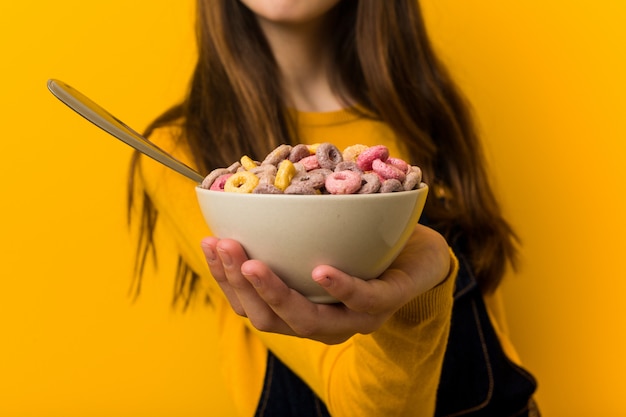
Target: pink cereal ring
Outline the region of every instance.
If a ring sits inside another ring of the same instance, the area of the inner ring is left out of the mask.
[[[385,162],[390,165],[394,166],[400,170],[405,173],[408,173],[410,169],[410,165],[402,159],[394,157],[389,157]]]
[[[373,161],[372,166],[373,171],[377,173],[381,178],[386,179],[396,179],[401,182],[405,179],[406,175],[406,171],[402,171],[395,166],[382,161],[378,159]]]
[[[374,160],[378,159],[384,162],[389,158],[389,152],[387,147],[383,145],[377,145],[368,148],[364,150],[358,155],[357,160],[357,164],[362,171],[368,171],[372,170],[372,164]]]
[[[298,162],[304,166],[307,171],[309,171],[320,168],[319,162],[316,155],[310,155],[310,156],[300,159]]]
[[[230,177],[235,174],[229,173],[228,174],[224,174],[219,176],[212,184],[210,187],[210,190],[217,191],[224,191],[224,188],[225,184]]]
[[[361,175],[353,171],[345,170],[344,171],[334,172],[330,174],[326,177],[325,186],[326,190],[332,194],[352,194],[357,192],[361,186]]]

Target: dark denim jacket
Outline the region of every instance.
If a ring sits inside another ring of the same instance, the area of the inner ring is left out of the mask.
[[[487,417],[540,416],[531,397],[536,389],[536,381],[527,371],[511,362],[505,355],[488,316],[482,295],[463,255],[455,252],[459,258],[460,268],[456,281],[450,334],[437,395],[436,417],[468,416],[475,417]],[[325,406],[306,385],[270,352],[268,358],[264,389],[255,417],[323,417],[330,416]],[[417,409],[415,416],[422,417]]]

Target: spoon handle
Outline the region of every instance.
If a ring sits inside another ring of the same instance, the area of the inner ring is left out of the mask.
[[[75,89],[63,82],[55,79],[50,79],[47,83],[48,88],[53,95],[83,117],[113,136],[146,155],[198,183],[202,182],[204,177],[196,171],[178,160],[148,140],[87,97]]]

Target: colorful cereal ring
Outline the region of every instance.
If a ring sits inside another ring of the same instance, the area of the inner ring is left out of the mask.
[[[224,186],[224,191],[228,192],[245,193],[251,193],[255,189],[259,182],[259,178],[251,172],[247,171],[243,171],[233,174],[228,178]]]

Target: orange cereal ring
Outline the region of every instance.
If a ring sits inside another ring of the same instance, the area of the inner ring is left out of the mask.
[[[306,145],[308,147],[310,154],[315,154],[317,150],[317,148],[322,144],[320,143],[316,143],[312,144]]]
[[[357,144],[355,145],[349,146],[345,148],[342,154],[345,161],[352,161],[356,162],[358,155],[362,152],[368,148],[368,146],[361,144]]]
[[[285,159],[279,164],[274,185],[278,188],[284,191],[288,187],[296,173],[296,169],[293,163],[287,159]]]
[[[259,182],[258,177],[252,173],[248,171],[242,171],[236,173],[229,177],[224,185],[224,191],[228,192],[245,193],[251,193],[255,189]]]

